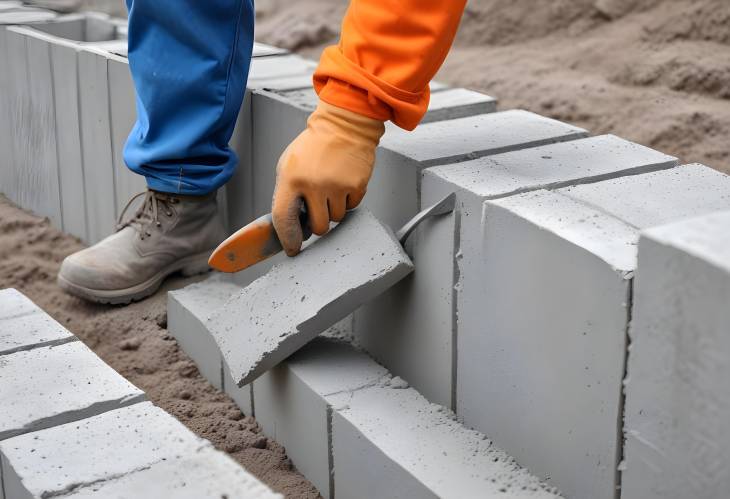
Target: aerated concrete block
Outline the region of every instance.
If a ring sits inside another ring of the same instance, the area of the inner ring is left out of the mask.
[[[348,315],[365,302],[383,292],[413,270],[412,264],[393,234],[365,209],[351,211],[342,223],[307,248],[295,258],[287,259],[230,299],[221,310],[210,318],[208,325],[218,344],[237,384],[243,386],[283,360],[330,326]]]
[[[111,411],[76,422],[50,428],[0,442],[5,490],[7,496],[16,499],[52,497],[112,480],[148,468],[165,461],[177,460],[210,446],[209,442],[196,436],[173,417],[150,403],[142,403]]]
[[[225,185],[228,219],[228,228],[231,233],[246,225],[255,218],[253,214],[254,199],[253,176],[252,111],[252,95],[251,91],[246,91],[243,100],[229,145],[238,158],[238,165],[232,177]]]
[[[114,181],[116,204],[115,217],[119,217],[125,205],[136,194],[146,190],[146,181],[144,176],[135,173],[128,169],[123,157],[124,146],[136,120],[136,93],[129,68],[128,59],[112,54],[107,59],[110,124]],[[133,213],[128,212],[127,216]]]
[[[24,350],[61,344],[76,340],[76,337],[59,324],[21,293],[13,288],[0,290],[0,356],[11,354]]]
[[[88,243],[93,244],[114,232],[116,224],[116,202],[114,182],[114,167],[109,107],[109,92],[107,68],[108,47],[101,48],[97,47],[78,51],[79,93],[79,107],[82,153],[84,168],[84,193],[86,200],[86,214],[88,226]]]
[[[254,42],[252,52],[252,57],[262,57],[280,55],[285,55],[290,52],[284,49],[270,45],[258,42]]]
[[[282,78],[299,77],[312,74],[317,64],[313,61],[308,60],[296,55],[279,55],[268,57],[255,57],[251,61],[247,86],[250,89],[261,88],[265,88],[269,81]],[[311,75],[309,79],[311,84]]]
[[[457,325],[457,298],[462,292],[462,287],[481,281],[480,267],[483,258],[481,242],[481,209],[484,201],[544,188],[593,181],[612,175],[620,175],[668,167],[676,163],[674,158],[612,136],[601,136],[496,155],[465,162],[426,169],[423,174],[422,208],[438,201],[451,192],[458,193],[457,208],[453,214],[425,222],[412,237],[415,273],[356,313],[355,326],[356,334],[362,345],[395,374],[405,378],[430,400],[455,409],[456,360],[455,339],[459,332]],[[467,297],[478,291],[463,291]]]
[[[377,152],[376,166],[364,203],[377,217],[396,230],[417,213],[420,202],[420,177],[423,169],[434,165],[448,164],[467,159],[527,148],[549,143],[566,141],[584,137],[587,133],[582,129],[525,111],[516,110],[481,115],[423,125],[410,132],[389,125]]]
[[[75,341],[65,344],[22,351],[0,357],[0,397],[4,401],[0,408],[0,440],[90,417],[109,410],[136,403],[144,399],[144,393],[127,381],[97,357],[93,352],[80,342]]]
[[[447,409],[430,403],[413,389],[408,387],[398,378],[386,379],[381,383],[331,397],[333,406],[332,425],[332,453],[334,465],[334,487],[338,499],[370,497],[435,498],[559,498],[557,492],[524,469],[483,435],[463,427]]]
[[[180,346],[196,364],[201,374],[218,389],[222,389],[222,366],[221,354],[214,339],[204,326],[209,315],[219,308],[235,293],[241,289],[227,278],[220,274],[216,274],[204,281],[192,284],[184,288],[168,292],[168,330],[176,339]]]
[[[37,32],[29,28],[9,27],[5,36],[8,50],[12,51],[10,62],[12,85],[7,90],[11,108],[9,116],[11,123],[14,161],[7,193],[9,198],[23,208],[48,218],[55,227],[62,229],[61,203],[56,149],[55,116],[49,43],[43,36],[34,36]]]
[[[420,124],[456,119],[480,114],[489,113],[496,111],[497,100],[490,96],[474,91],[462,88],[454,88],[450,89],[445,89],[431,94],[428,110]]]
[[[0,12],[0,26],[33,24],[37,23],[46,22],[58,17],[58,14],[47,10],[31,8],[18,8],[16,9],[8,9]]]
[[[730,317],[730,211],[725,211],[651,229],[643,234],[639,243],[637,272],[635,282],[627,378],[626,383],[625,448],[621,497],[625,499],[677,499],[690,497],[700,499],[725,497],[730,487],[730,398],[727,381],[730,377],[730,338],[727,333]]]
[[[282,499],[282,495],[276,494],[224,453],[207,447],[195,451],[192,455],[185,455],[177,459],[161,461],[143,469],[119,477],[82,487],[60,497],[77,499],[88,498],[164,498],[187,499],[216,498],[239,499]]]
[[[344,343],[330,339],[317,338],[281,364],[257,379],[253,385],[256,405],[256,416],[266,435],[282,444],[295,465],[315,486],[325,498],[334,497],[331,455],[331,409],[329,399],[337,394],[347,393],[375,383],[387,374],[386,370],[377,364],[365,354]]]
[[[461,230],[461,286],[458,293],[457,407],[466,424],[485,432],[532,471],[546,475],[569,496],[613,497],[618,480],[616,469],[620,455],[621,384],[625,364],[632,278],[635,267],[638,230],[665,221],[730,207],[730,177],[696,165],[562,189],[487,201],[480,218],[482,226],[475,238]]]

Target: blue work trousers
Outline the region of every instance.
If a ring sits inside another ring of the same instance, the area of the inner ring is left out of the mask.
[[[248,76],[254,33],[254,0],[126,0],[129,13],[129,62],[137,94],[137,120],[130,134],[124,150],[124,160],[131,170],[146,177],[148,187],[163,192],[202,195],[217,189],[231,177],[237,164],[236,155],[228,146],[241,105]]]

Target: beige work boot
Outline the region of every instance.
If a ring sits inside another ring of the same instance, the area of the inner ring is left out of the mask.
[[[199,197],[161,193],[149,190],[132,198],[121,214],[117,232],[92,246],[69,256],[63,261],[58,277],[58,282],[61,288],[74,295],[99,303],[124,304],[147,297],[156,291],[164,279],[170,274],[180,271],[186,276],[208,271],[208,258],[217,245],[226,237],[226,232],[217,214],[217,205],[215,193]],[[134,200],[145,195],[143,203],[131,219],[122,223],[122,217]]]

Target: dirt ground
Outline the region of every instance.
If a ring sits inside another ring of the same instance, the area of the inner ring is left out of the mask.
[[[719,0],[471,0],[468,5],[453,48],[436,79],[448,83],[481,91],[499,98],[501,109],[522,108],[585,127],[595,134],[612,133],[679,157],[684,162],[699,162],[730,173],[730,1]],[[295,50],[316,59],[323,47],[336,41],[339,23],[347,4],[346,0],[258,0],[257,39]]]
[[[18,289],[77,336],[112,367],[145,392],[151,401],[175,416],[196,434],[211,441],[217,448],[226,452],[252,473],[275,490],[291,498],[319,498],[318,492],[292,465],[281,445],[265,437],[254,419],[241,413],[230,398],[214,389],[199,373],[195,365],[181,350],[166,329],[166,291],[184,286],[192,280],[179,278],[168,280],[164,288],[147,300],[124,307],[91,304],[67,295],[56,286],[55,279],[61,262],[65,256],[84,247],[78,240],[51,227],[49,222],[19,209],[0,194],[0,289],[11,287]]]

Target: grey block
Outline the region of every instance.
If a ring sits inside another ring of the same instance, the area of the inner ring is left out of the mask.
[[[460,163],[429,168],[424,171],[421,206],[428,206],[452,192],[458,192],[459,200],[454,214],[425,222],[412,238],[415,270],[413,275],[356,313],[355,326],[358,339],[367,350],[394,373],[405,378],[430,400],[455,409],[456,356],[454,339],[458,332],[456,318],[458,313],[456,300],[466,278],[478,283],[482,276],[475,269],[482,265],[481,226],[481,211],[483,201],[545,188],[599,180],[610,175],[619,175],[669,167],[677,162],[674,158],[611,136],[601,136],[496,155]]]
[[[111,18],[106,14],[95,12],[85,12],[59,16],[51,21],[34,26],[37,30],[57,38],[69,41],[84,43],[94,43],[120,39],[125,37],[119,32],[120,22]]]
[[[0,155],[0,193],[8,195],[12,177],[11,173],[14,167],[14,158],[12,138],[12,125],[10,119],[0,120],[0,150],[4,151],[4,154]],[[10,81],[10,76],[9,71],[0,71],[0,88],[4,90],[0,94],[0,116],[10,117],[10,102],[9,97]],[[10,67],[10,61],[6,38],[7,34],[7,30],[4,26],[0,26],[0,67],[6,68]]]
[[[3,403],[0,407],[0,440],[86,418],[116,408],[136,403],[144,399],[144,393],[132,385],[102,361],[89,349],[80,342],[76,341],[60,345],[21,351],[0,357],[0,383]]]
[[[210,443],[196,436],[173,417],[149,403],[141,403],[108,412],[76,422],[50,428],[0,442],[0,453],[3,458],[3,474],[6,496],[16,499],[51,497],[111,480],[152,466],[161,462],[195,454],[201,448],[209,447]]]
[[[472,158],[532,147],[544,144],[572,140],[586,136],[585,130],[524,111],[506,111],[423,125],[410,132],[389,125],[377,152],[377,163],[364,202],[376,216],[394,229],[399,228],[418,211],[420,200],[420,175],[424,168],[440,164],[448,164]]]
[[[177,499],[280,499],[284,496],[276,494],[224,453],[206,447],[175,459],[161,461],[150,466],[110,480],[84,486],[60,497],[77,499],[88,498],[162,498],[173,497]]]
[[[255,57],[251,61],[247,86],[249,89],[262,88],[268,81],[281,78],[298,77],[311,74],[316,67],[316,63],[296,55],[279,55],[268,57]]]
[[[215,274],[202,282],[192,284],[184,288],[168,292],[168,330],[176,339],[180,346],[196,364],[201,374],[214,386],[219,389],[223,387],[222,374],[221,353],[213,337],[204,326],[209,315],[219,308],[234,294],[242,289],[221,274]]]
[[[334,410],[332,420],[332,452],[334,464],[334,486],[338,499],[370,497],[435,498],[559,498],[557,492],[524,469],[483,435],[462,426],[448,410],[430,403],[413,389],[405,387],[401,379],[395,378],[375,385],[332,397]]]
[[[41,216],[48,217],[55,227],[62,228],[58,167],[56,157],[55,115],[49,47],[47,40],[33,36],[33,29],[9,26],[5,35],[7,48],[10,52],[11,84],[6,90],[10,105],[10,121],[12,128],[13,167],[11,171],[11,180],[7,194],[16,204]]]
[[[533,471],[546,475],[569,496],[613,497],[620,450],[621,383],[624,371],[631,291],[639,227],[730,207],[730,177],[699,166],[677,168],[548,192],[521,195],[487,202],[480,217],[481,227],[476,237],[461,230],[460,288],[458,294],[457,409],[466,424],[482,430]]]
[[[288,259],[254,282],[229,300],[220,312],[211,316],[208,324],[238,385],[243,386],[277,364],[336,322],[345,317],[362,304],[387,289],[412,271],[412,264],[393,234],[366,210],[360,209],[350,213],[343,222],[305,250],[296,258]]]
[[[367,356],[348,345],[331,339],[317,338],[281,364],[256,380],[253,385],[257,419],[267,435],[283,445],[295,465],[317,488],[324,498],[334,497],[334,491],[332,487],[330,425],[331,410],[329,398],[337,394],[346,393],[373,384],[388,373]]]
[[[61,344],[76,340],[76,337],[59,324],[21,293],[13,288],[0,290],[0,356],[7,355],[24,350]]]
[[[238,166],[232,177],[225,186],[228,217],[228,228],[231,233],[246,225],[253,220],[253,206],[254,202],[253,183],[252,106],[252,95],[251,91],[246,91],[232,136],[229,145],[238,157]]]
[[[136,95],[127,59],[113,54],[108,57],[107,64],[110,125],[116,206],[115,216],[119,217],[123,208],[134,195],[146,190],[146,181],[144,177],[129,170],[124,161],[123,154],[124,146],[136,120]]]
[[[28,8],[23,8],[21,9],[10,9],[0,12],[0,26],[9,25],[23,25],[46,22],[59,16],[54,12],[40,9]]]
[[[61,191],[61,204],[63,220],[63,230],[83,240],[88,242],[86,199],[84,192],[84,168],[82,155],[79,104],[77,48],[74,44],[57,42],[50,45],[55,103],[55,116],[56,138],[58,150],[59,183]]]
[[[84,193],[86,201],[86,214],[88,226],[88,243],[93,244],[114,232],[116,224],[116,202],[114,182],[114,168],[109,107],[109,91],[107,71],[107,60],[109,52],[103,48],[87,48],[78,52],[79,96],[79,110],[82,152],[84,168]]]
[[[252,57],[262,57],[278,55],[285,55],[290,52],[284,49],[270,45],[258,42],[254,42],[252,52]]]
[[[650,229],[640,238],[630,334],[631,345],[626,383],[625,438],[625,460],[623,464],[622,497],[626,499],[677,499],[690,497],[700,499],[724,497],[730,489],[730,398],[727,383],[730,373],[730,339],[728,335],[730,291],[730,213],[726,211]]]
[[[474,91],[462,88],[454,88],[450,89],[444,89],[431,95],[428,110],[420,124],[456,119],[480,114],[489,113],[496,111],[497,100],[490,96]]]

